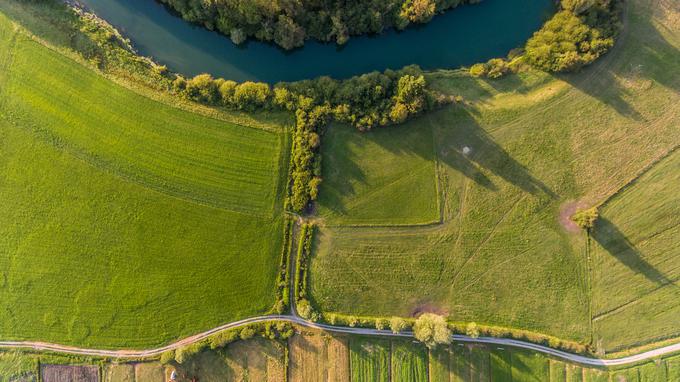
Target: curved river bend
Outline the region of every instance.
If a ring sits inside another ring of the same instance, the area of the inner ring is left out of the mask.
[[[154,0],[78,0],[84,5],[116,27],[133,42],[140,54],[152,57],[159,63],[167,65],[171,70],[189,75],[207,72],[215,76],[238,81],[253,80],[268,82],[293,81],[326,75],[336,78],[344,78],[376,70],[397,69],[414,63],[425,69],[454,68],[504,56],[512,49],[522,45],[555,10],[553,0],[483,0],[480,4],[463,6],[437,16],[428,24],[412,27],[400,33],[392,30],[377,36],[352,37],[345,46],[307,41],[304,47],[290,52],[286,52],[268,43],[250,41],[243,46],[235,46],[229,38],[183,21]]]

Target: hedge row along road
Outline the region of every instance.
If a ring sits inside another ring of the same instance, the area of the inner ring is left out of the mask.
[[[141,358],[158,356],[162,353],[198,342],[220,332],[256,323],[278,321],[284,321],[307,327],[336,333],[362,335],[393,337],[412,337],[412,333],[407,331],[396,334],[388,330],[382,330],[366,328],[359,328],[339,327],[322,324],[313,323],[293,315],[268,315],[249,318],[220,326],[181,340],[163,347],[145,350],[113,350],[81,348],[41,342],[23,341],[0,341],[0,348],[21,349],[28,349],[80,355],[119,358]],[[612,367],[636,363],[680,351],[680,343],[670,345],[638,354],[614,359],[605,359],[591,358],[553,349],[548,347],[518,340],[488,337],[473,338],[461,335],[453,335],[453,340],[460,342],[479,343],[520,348],[542,353],[568,361],[584,365]]]

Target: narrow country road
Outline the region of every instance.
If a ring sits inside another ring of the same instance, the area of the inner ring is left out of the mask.
[[[319,324],[306,321],[301,318],[287,315],[269,315],[249,318],[223,325],[165,346],[153,349],[143,350],[113,350],[81,348],[41,342],[23,341],[0,341],[0,348],[28,349],[80,355],[108,357],[115,358],[141,358],[157,356],[166,351],[173,350],[200,341],[220,332],[254,323],[273,321],[284,321],[303,326],[336,333],[377,336],[396,337],[412,337],[412,332],[404,332],[396,334],[388,330],[381,330],[366,328],[337,327],[323,324]],[[586,357],[557,350],[544,346],[518,340],[488,337],[473,338],[455,334],[452,339],[457,342],[479,343],[500,346],[507,346],[535,351],[565,360],[584,365],[595,366],[617,366],[629,364],[651,359],[664,355],[680,351],[680,343],[666,346],[635,355],[614,359],[600,359]]]

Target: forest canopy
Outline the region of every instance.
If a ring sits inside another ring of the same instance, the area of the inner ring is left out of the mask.
[[[295,1],[276,0],[159,0],[182,15],[186,20],[204,25],[209,29],[219,31],[230,36],[233,41],[238,44],[244,42],[247,37],[252,37],[265,41],[272,41],[287,50],[302,46],[307,38],[344,44],[351,35],[370,33],[380,33],[387,28],[395,27],[401,29],[412,23],[424,23],[430,21],[436,13],[466,3],[475,3],[481,0],[368,0],[364,1],[314,0],[301,0]]]

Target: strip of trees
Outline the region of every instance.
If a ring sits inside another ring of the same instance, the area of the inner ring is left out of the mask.
[[[271,41],[287,50],[302,46],[307,38],[311,38],[322,41],[333,41],[342,45],[353,35],[369,33],[380,33],[387,28],[395,27],[401,29],[412,23],[424,23],[430,21],[436,13],[466,3],[474,3],[480,0],[373,0],[348,2],[335,0],[301,0],[297,1],[277,0],[260,1],[252,0],[159,0],[177,12],[186,20],[200,24],[211,30],[216,30],[230,36],[233,42],[239,44],[251,37],[264,41]]]

